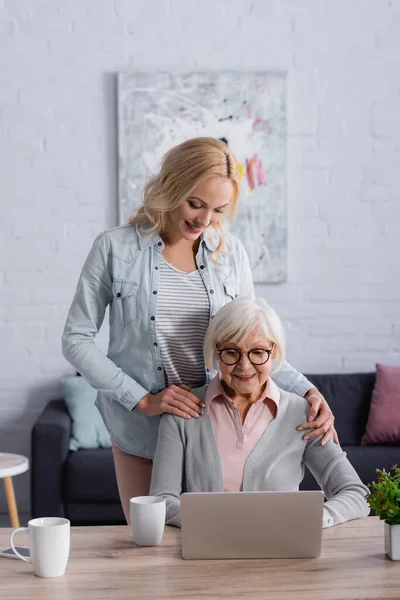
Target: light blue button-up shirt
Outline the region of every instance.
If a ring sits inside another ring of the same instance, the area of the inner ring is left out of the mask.
[[[147,417],[141,410],[134,410],[137,403],[148,392],[156,394],[166,386],[156,330],[157,296],[162,251],[165,245],[159,235],[142,226],[123,225],[101,233],[96,239],[82,269],[73,301],[67,319],[62,339],[63,355],[98,392],[96,403],[112,439],[124,452],[153,459],[160,417]],[[208,230],[202,237],[196,257],[196,263],[209,298],[211,318],[225,304],[235,298],[255,296],[249,262],[242,243],[233,235],[226,234],[223,250],[213,262],[212,256],[216,243],[216,232]],[[280,387],[303,396],[313,385],[286,362],[272,377]],[[95,338],[102,324],[108,305],[110,330],[107,356],[95,345]],[[207,373],[208,382],[215,373]]]

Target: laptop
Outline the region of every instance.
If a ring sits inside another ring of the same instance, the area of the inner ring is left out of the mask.
[[[262,558],[314,558],[320,555],[321,549],[324,495],[322,491],[299,491],[295,492],[183,493],[181,499],[182,559],[239,559]]]

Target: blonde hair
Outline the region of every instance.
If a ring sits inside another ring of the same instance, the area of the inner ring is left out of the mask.
[[[190,196],[193,189],[206,178],[212,176],[217,176],[229,179],[233,186],[233,194],[230,205],[226,214],[230,220],[235,216],[239,196],[240,178],[235,157],[225,142],[210,137],[198,137],[186,141],[172,148],[164,155],[159,173],[150,178],[144,189],[142,206],[138,209],[137,214],[129,219],[130,224],[152,223],[151,230],[160,233],[165,232],[167,213],[175,209]],[[224,239],[224,232],[221,222],[211,225],[219,234],[219,242],[214,252],[213,257],[221,251]]]
[[[211,371],[215,369],[218,362],[217,350],[219,345],[227,340],[235,342],[246,338],[253,329],[260,329],[265,335],[268,340],[274,343],[274,371],[278,370],[282,365],[285,359],[285,336],[282,322],[274,310],[262,298],[250,299],[239,299],[230,302],[221,308],[210,322],[206,334],[204,344],[204,355],[207,368]]]

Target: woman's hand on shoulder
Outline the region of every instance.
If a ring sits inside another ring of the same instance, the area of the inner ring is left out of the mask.
[[[334,420],[335,418],[327,402],[322,394],[315,388],[311,388],[304,396],[310,404],[310,409],[308,417],[308,422],[298,426],[297,430],[313,430],[305,434],[304,439],[308,440],[323,435],[321,441],[321,445],[324,445],[333,437],[335,443],[339,443],[338,435],[334,427]]]
[[[197,418],[203,413],[204,403],[192,393],[188,386],[182,384],[180,385],[171,385],[156,394],[147,394],[137,403],[136,408],[140,410],[148,416],[156,416],[165,413],[169,413],[184,418],[188,419],[192,417]]]

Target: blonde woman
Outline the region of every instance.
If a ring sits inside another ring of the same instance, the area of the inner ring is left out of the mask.
[[[221,220],[234,217],[239,195],[239,178],[235,159],[226,143],[212,138],[195,138],[172,148],[163,159],[160,172],[150,179],[144,190],[143,204],[129,224],[103,232],[96,239],[83,267],[63,333],[63,354],[98,392],[96,403],[110,434],[119,492],[125,516],[129,523],[129,498],[148,494],[160,415],[166,412],[185,419],[202,417],[203,404],[191,390],[205,385],[211,378],[203,359],[203,341],[210,320],[223,305],[238,297],[253,296],[253,284],[248,259],[240,240],[224,233]],[[285,363],[276,379],[280,386],[307,398],[311,406],[307,423],[302,424],[304,429],[314,429],[310,436],[325,434],[325,442],[334,434],[332,414],[325,400],[305,377]],[[108,353],[104,355],[96,346],[95,337],[101,326],[108,306],[110,321]]]
[[[269,376],[284,364],[285,346],[283,329],[279,317],[264,300],[238,299],[224,306],[209,325],[204,346],[206,363],[210,371],[218,366],[219,372],[207,387],[205,398],[205,413],[201,420],[188,422],[170,415],[164,415],[161,420],[152,478],[151,494],[166,498],[166,523],[180,527],[180,496],[184,492],[297,491],[304,475],[304,467],[308,466],[323,490],[327,499],[323,513],[323,527],[327,527],[370,514],[365,498],[368,491],[340,447],[331,440],[324,447],[319,444],[318,439],[304,440],[296,425],[306,417],[308,405],[305,399],[294,393],[281,390]]]

